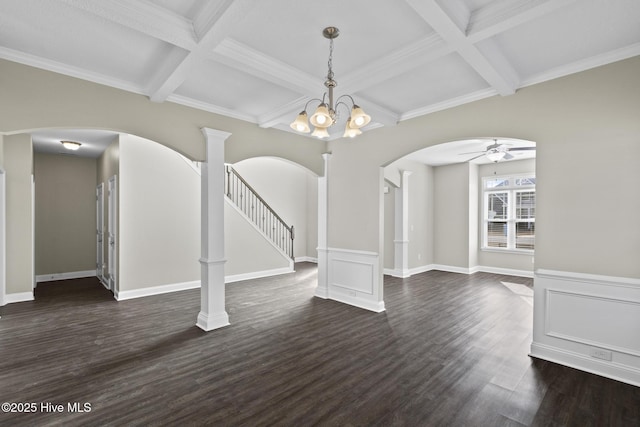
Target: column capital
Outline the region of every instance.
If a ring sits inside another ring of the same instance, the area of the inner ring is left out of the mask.
[[[223,131],[210,128],[204,127],[200,129],[207,141],[215,141],[224,142],[228,137],[232,135],[230,132]]]

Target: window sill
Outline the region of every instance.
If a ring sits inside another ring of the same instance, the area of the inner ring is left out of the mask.
[[[533,256],[535,251],[534,250],[524,249],[513,249],[499,248],[487,247],[483,247],[482,246],[481,251],[486,252],[503,253],[522,255],[528,255]]]

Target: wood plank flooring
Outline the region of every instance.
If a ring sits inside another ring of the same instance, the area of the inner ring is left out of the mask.
[[[385,277],[385,313],[377,314],[335,302],[312,297],[317,278],[314,264],[299,263],[294,274],[227,285],[227,309],[232,325],[206,334],[194,325],[200,302],[199,289],[119,302],[93,278],[39,284],[35,301],[0,307],[0,402],[64,404],[63,413],[42,412],[40,405],[36,413],[0,413],[0,426],[175,425],[257,426],[270,425],[295,426],[325,425],[336,426],[640,426],[640,388],[527,357],[531,339],[532,307],[500,281],[532,285],[529,279],[478,273],[470,276],[433,271],[404,279]],[[90,403],[91,412],[69,413],[67,402]]]

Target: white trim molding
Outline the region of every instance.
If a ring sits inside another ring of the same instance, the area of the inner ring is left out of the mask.
[[[53,281],[72,279],[91,277],[96,277],[96,270],[88,270],[84,271],[80,271],[60,273],[45,274],[36,276],[36,282],[39,283]]]
[[[437,264],[429,264],[427,265],[410,268],[406,276],[404,272],[393,269],[384,269],[384,274],[400,278],[406,278],[416,274],[418,274],[434,270],[470,275],[477,272],[481,272],[520,277],[533,278],[534,275],[532,271],[485,266],[477,266],[469,268]]]
[[[385,310],[382,288],[379,271],[379,255],[373,252],[328,248],[328,262],[329,266],[328,283],[328,293],[327,298],[375,312],[381,312]]]
[[[640,280],[634,278],[616,277],[538,269],[534,274],[534,329],[530,355],[536,357],[635,385],[640,386],[640,335],[637,330],[640,323]]]
[[[115,298],[117,301],[121,301],[138,298],[162,294],[186,290],[200,288],[201,284],[200,280],[196,280],[196,281],[177,283],[130,290],[120,291],[116,291]]]
[[[34,293],[32,292],[22,292],[20,293],[14,293],[6,294],[5,296],[4,303],[6,304],[22,302],[33,301],[34,299]]]
[[[288,274],[296,271],[291,267],[284,267],[282,268],[252,272],[239,274],[225,276],[225,283],[232,283],[240,281],[269,277],[279,275]]]

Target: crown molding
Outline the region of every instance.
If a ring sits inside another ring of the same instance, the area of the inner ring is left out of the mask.
[[[520,87],[526,87],[587,70],[640,55],[640,42],[608,52],[558,67],[552,69],[532,76],[523,80]]]
[[[406,112],[401,115],[399,121],[407,120],[424,115],[444,110],[479,100],[497,95],[498,94],[494,88],[487,88],[476,91],[457,97],[433,104],[417,109]]]
[[[231,118],[245,121],[251,123],[257,124],[258,122],[254,116],[238,113],[237,111],[218,106],[213,104],[180,95],[172,94],[165,101],[171,102],[193,108],[224,116]]]
[[[142,95],[146,95],[143,88],[133,83],[101,74],[78,67],[72,66],[55,61],[17,51],[4,47],[0,47],[0,58],[37,68],[80,79]]]

